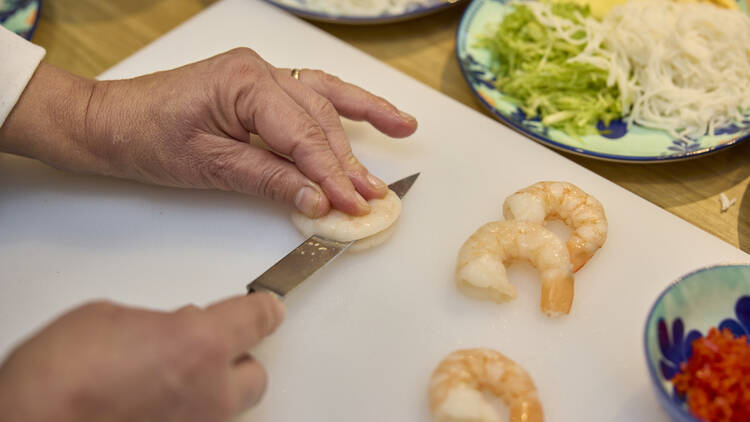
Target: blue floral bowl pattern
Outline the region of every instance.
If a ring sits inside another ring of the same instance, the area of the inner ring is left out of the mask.
[[[681,363],[685,362],[692,354],[692,342],[706,334],[711,327],[727,328],[737,336],[746,335],[750,338],[750,265],[722,265],[699,270],[686,275],[668,287],[659,297],[649,313],[645,329],[645,352],[648,369],[660,403],[674,421],[681,422],[699,422],[688,411],[683,397],[676,393],[670,380],[679,372]]]
[[[494,86],[495,78],[489,70],[490,56],[488,51],[476,47],[476,40],[490,32],[512,9],[507,0],[474,0],[464,13],[457,32],[457,58],[464,77],[479,101],[497,118],[534,140],[551,147],[575,154],[611,161],[644,163],[675,161],[694,158],[728,148],[750,137],[750,114],[742,121],[716,131],[715,135],[686,140],[676,139],[664,131],[633,125],[630,129],[621,121],[613,121],[608,128],[600,122],[598,126],[606,135],[571,136],[559,130],[547,127],[537,118],[528,120],[523,112]],[[749,0],[738,0],[739,8],[747,14]]]
[[[370,2],[364,1],[355,1],[347,0],[353,5],[347,8],[341,6],[342,0],[264,0],[301,17],[312,20],[353,25],[382,24],[407,20],[434,13],[466,0],[420,0],[382,1],[374,0]]]
[[[28,40],[30,40],[36,28],[40,14],[41,0],[0,0],[0,25],[5,27]]]

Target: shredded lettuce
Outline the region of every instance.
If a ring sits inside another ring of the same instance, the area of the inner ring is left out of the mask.
[[[586,32],[582,20],[590,16],[589,7],[570,3],[560,3],[548,4],[552,14],[573,23],[572,28],[581,27],[565,34],[541,23],[531,9],[522,3],[516,1],[513,11],[507,15],[492,34],[479,40],[477,46],[488,49],[491,55],[491,71],[496,77],[495,87],[521,108],[528,118],[540,117],[545,125],[560,129],[573,136],[599,133],[595,125],[601,120],[607,127],[611,120],[622,117],[622,105],[618,86],[607,87],[608,72],[591,64],[568,61],[583,51],[586,45]]]

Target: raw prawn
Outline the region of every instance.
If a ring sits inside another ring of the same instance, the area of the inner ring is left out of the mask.
[[[550,317],[569,313],[574,295],[574,279],[569,254],[564,244],[555,234],[538,224],[515,220],[490,222],[481,227],[464,243],[459,252],[456,274],[456,286],[465,294],[471,297],[504,302],[515,298],[517,294],[516,288],[508,282],[505,265],[516,259],[527,259],[539,270],[542,281],[541,310]]]
[[[527,372],[515,362],[495,350],[484,348],[455,351],[446,357],[433,372],[429,387],[429,400],[432,413],[437,422],[500,422],[497,412],[481,393],[485,392],[498,396],[510,407],[510,422],[542,422],[544,418],[542,408],[535,385]]]
[[[401,199],[390,189],[383,199],[375,199],[368,201],[370,208],[370,212],[362,216],[353,216],[334,209],[324,216],[317,218],[310,218],[295,210],[292,215],[292,221],[296,228],[306,237],[317,235],[329,239],[344,242],[361,239],[362,245],[354,244],[349,249],[360,250],[377,245],[388,239],[393,231],[392,227],[400,215],[401,211]]]
[[[598,200],[571,183],[563,182],[539,182],[513,194],[506,199],[503,205],[503,214],[507,220],[522,220],[542,224],[549,219],[560,219],[573,230],[567,244],[574,272],[579,270],[594,254],[604,243],[607,237],[608,225],[603,207]]]

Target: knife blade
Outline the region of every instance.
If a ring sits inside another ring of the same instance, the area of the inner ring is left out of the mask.
[[[254,280],[247,285],[248,294],[260,291],[270,291],[282,298],[303,281],[342,253],[356,241],[342,242],[326,239],[315,235],[310,237]],[[418,177],[420,173],[416,173],[390,184],[388,188],[401,198],[407,193]]]

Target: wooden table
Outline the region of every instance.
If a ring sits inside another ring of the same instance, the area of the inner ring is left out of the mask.
[[[618,164],[563,154],[572,160],[745,251],[750,253],[750,141],[733,148],[701,159],[668,164]],[[45,0],[41,20],[33,41],[47,49],[46,61],[88,78],[96,76],[211,4],[217,0]],[[462,76],[454,53],[456,29],[465,5],[460,5],[433,15],[406,22],[376,26],[345,26],[330,24],[315,24],[320,28],[426,84],[477,110],[487,113],[472,95]],[[725,213],[720,213],[719,196],[722,192],[738,202]]]

